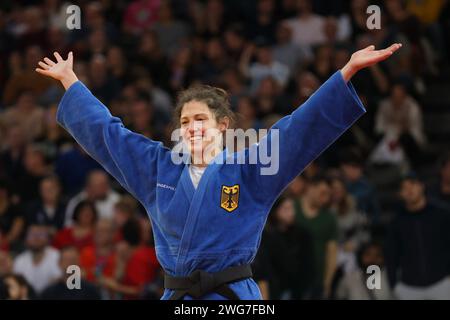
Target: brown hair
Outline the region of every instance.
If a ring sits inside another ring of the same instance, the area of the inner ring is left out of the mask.
[[[207,85],[201,85],[198,84],[191,86],[187,89],[180,92],[177,97],[177,101],[174,116],[177,126],[180,126],[180,118],[183,107],[187,102],[196,101],[205,103],[214,115],[217,121],[221,120],[225,117],[228,117],[230,121],[230,127],[235,123],[235,115],[231,108],[228,95],[226,91],[220,88]]]

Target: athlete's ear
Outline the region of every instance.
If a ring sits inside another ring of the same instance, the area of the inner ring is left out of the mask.
[[[230,125],[230,121],[229,117],[225,116],[219,120],[218,127],[219,131],[223,132],[228,129]]]

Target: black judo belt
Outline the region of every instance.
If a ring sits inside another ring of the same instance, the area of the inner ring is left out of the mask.
[[[198,299],[207,294],[215,292],[231,300],[239,300],[239,298],[233,290],[227,284],[252,277],[252,271],[250,265],[242,265],[227,268],[221,271],[213,273],[209,273],[201,270],[196,270],[186,277],[175,277],[166,274],[164,280],[164,287],[175,291],[170,298],[170,300],[177,300],[182,299],[185,295],[189,295],[196,299]]]

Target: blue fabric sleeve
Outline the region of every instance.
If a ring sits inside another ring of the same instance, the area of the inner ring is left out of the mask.
[[[270,150],[271,156],[276,156],[277,152],[271,148],[272,139],[276,140],[273,129],[278,129],[279,151],[279,168],[277,173],[273,175],[261,175],[261,169],[271,165],[262,165],[259,160],[256,165],[241,166],[246,181],[251,181],[248,187],[253,189],[254,196],[260,201],[271,204],[283,190],[304,168],[324,151],[348,129],[366,111],[350,82],[345,82],[339,70],[331,77],[303,104],[291,114],[281,119],[274,125],[266,136],[257,144],[252,145],[247,151],[247,156],[253,158],[262,150]]]
[[[97,161],[129,192],[144,204],[155,198],[157,162],[159,155],[163,148],[161,143],[153,141],[140,134],[134,133],[124,127],[120,119],[112,116],[107,108],[96,98],[90,92],[82,82],[78,81],[67,90],[60,103],[57,112],[57,122],[70,133],[89,155]]]

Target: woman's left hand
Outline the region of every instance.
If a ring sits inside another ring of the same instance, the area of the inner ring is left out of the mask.
[[[355,73],[364,68],[371,66],[388,58],[395,52],[403,46],[399,43],[396,43],[385,49],[379,50],[375,50],[375,46],[372,45],[367,47],[352,54],[351,58],[347,64],[343,67],[341,71],[344,79],[347,83]]]

